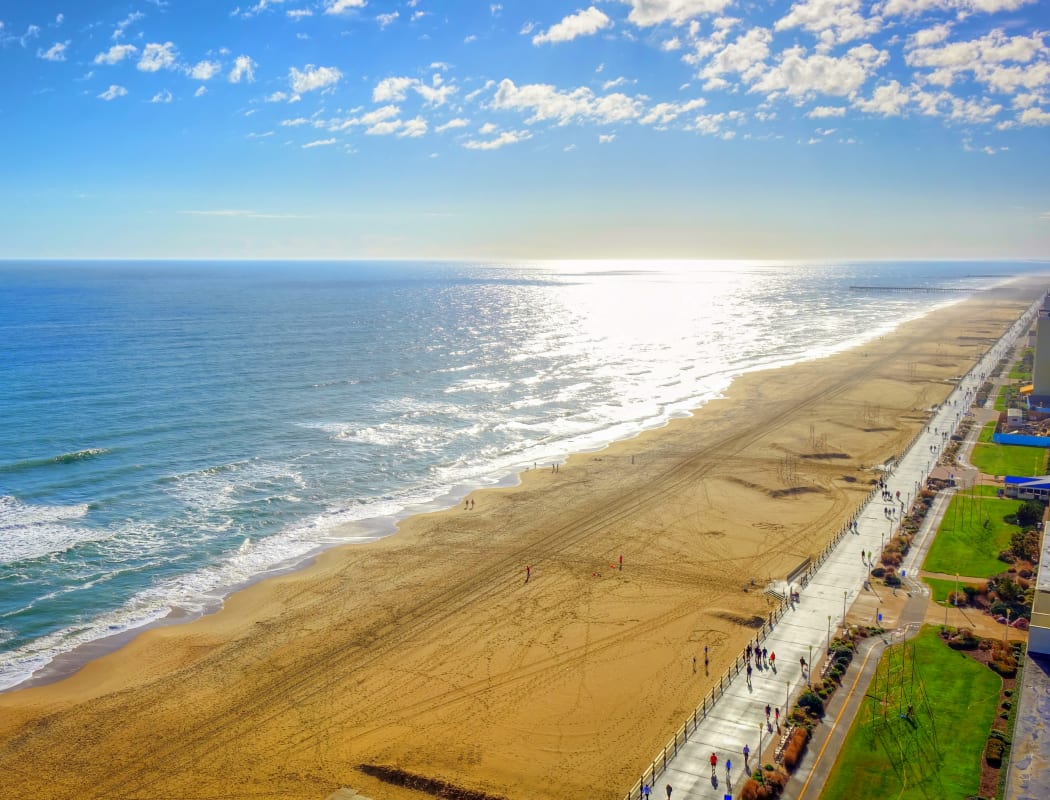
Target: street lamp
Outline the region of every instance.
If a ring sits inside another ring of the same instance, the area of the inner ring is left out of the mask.
[[[827,652],[830,653],[830,627],[831,617],[830,613],[827,617],[827,629],[828,637]]]
[[[785,682],[786,686],[785,691],[785,712],[786,714],[790,706],[789,698],[790,686],[790,679],[786,679]]]
[[[843,623],[845,627],[846,615],[846,602],[848,590],[844,590],[843,595]]]
[[[762,743],[763,729],[763,725],[760,721],[759,726],[759,745],[758,754],[759,764],[761,767],[762,761]]]

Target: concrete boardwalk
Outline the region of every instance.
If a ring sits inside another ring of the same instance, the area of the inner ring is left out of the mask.
[[[667,784],[674,788],[672,800],[731,797],[748,775],[742,754],[746,744],[750,751],[750,767],[771,762],[777,737],[775,724],[766,722],[765,705],[780,709],[782,718],[808,680],[800,666],[800,657],[815,665],[814,675],[819,675],[828,643],[842,625],[850,606],[861,595],[873,591],[864,587],[869,568],[866,553],[876,560],[884,542],[899,525],[901,510],[919,490],[955,428],[967,412],[981,383],[1028,325],[1028,315],[1013,325],[956,387],[895,466],[883,475],[894,501],[883,501],[881,491],[876,489],[858,513],[855,531],[847,531],[804,585],[796,583],[793,588],[800,593],[800,602],[783,616],[761,642],[761,646],[776,655],[776,669],[754,669],[750,686],[743,671],[734,676],[714,703],[708,705],[684,742],[679,737],[664,769],[662,754],[652,784],[652,797],[664,798]],[[907,585],[918,588],[910,576],[917,571],[916,552],[905,568]],[[627,798],[640,798],[640,784],[635,785]],[[709,756],[715,752],[719,761],[713,774]],[[732,760],[732,772],[726,775],[726,759]],[[789,587],[782,584],[778,588],[784,594]],[[645,778],[653,778],[647,768]]]

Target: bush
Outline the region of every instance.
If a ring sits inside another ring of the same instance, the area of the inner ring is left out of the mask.
[[[895,587],[899,587],[902,582],[899,576],[894,572],[890,572],[885,576],[884,581],[887,586]]]
[[[872,569],[870,573],[871,577],[882,579],[886,573],[885,567],[877,566]]]
[[[821,697],[811,691],[807,691],[801,695],[798,701],[798,706],[805,710],[810,716],[817,717],[823,717],[824,713],[824,704]]]
[[[989,738],[987,741],[984,755],[986,763],[990,766],[997,768],[1001,767],[1002,763],[1002,757],[1005,750],[1005,746],[1004,742],[997,738]]]
[[[794,770],[800,761],[805,749],[809,736],[809,732],[805,729],[800,727],[794,729],[790,739],[784,751],[783,762],[786,769],[790,770]]]

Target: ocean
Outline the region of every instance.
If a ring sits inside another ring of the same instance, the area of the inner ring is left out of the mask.
[[[322,548],[389,535],[399,517],[453,504],[473,488],[514,482],[516,474],[657,426],[717,396],[741,373],[820,357],[870,340],[906,321],[1019,274],[1046,271],[1045,263],[931,262],[792,264],[749,262],[545,262],[505,264],[434,262],[7,262],[0,263],[0,689],[14,687],[73,650],[176,616],[182,619],[216,609],[232,588],[301,562]],[[949,287],[953,292],[879,292],[851,286]]]

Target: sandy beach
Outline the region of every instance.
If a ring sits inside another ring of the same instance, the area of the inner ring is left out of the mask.
[[[549,465],[523,473],[519,487],[474,492],[474,505],[410,518],[385,540],[328,551],[307,569],[258,583],[230,597],[222,611],[189,624],[153,629],[59,682],[0,695],[0,798],[324,798],[342,786],[372,797],[396,800],[433,796],[384,782],[361,766],[389,766],[489,796],[522,799],[619,798],[742,649],[769,608],[761,589],[769,577],[781,578],[826,544],[867,496],[879,465],[901,451],[968,368],[1045,289],[1044,280],[1026,279],[928,315],[860,348],[824,359],[737,378],[726,396],[686,418],[597,452],[577,455],[554,471]]]

